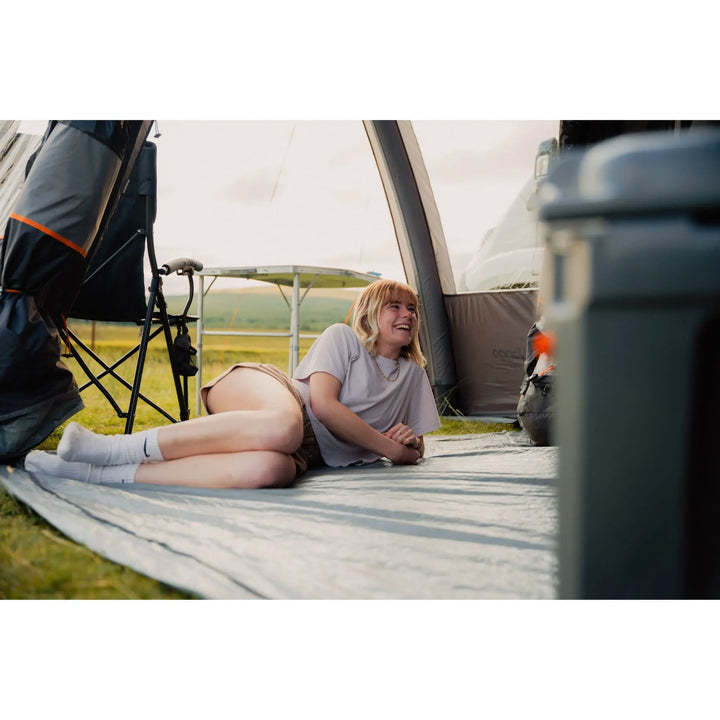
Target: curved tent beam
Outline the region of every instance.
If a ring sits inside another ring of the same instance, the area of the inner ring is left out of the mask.
[[[444,411],[457,380],[451,333],[443,295],[455,295],[455,287],[450,261],[438,212],[418,143],[409,121],[364,121],[364,125],[380,174],[392,219],[407,281],[417,291],[423,310],[423,325],[421,329],[421,340],[428,363],[427,370],[440,411]]]

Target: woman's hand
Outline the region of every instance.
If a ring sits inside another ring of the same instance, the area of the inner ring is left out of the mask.
[[[422,438],[415,435],[411,428],[406,425],[399,423],[391,428],[382,435],[395,442],[401,447],[397,449],[395,457],[388,455],[389,459],[394,463],[399,464],[416,464],[424,453],[424,443]]]
[[[401,443],[394,443],[392,450],[386,454],[386,457],[391,460],[394,464],[417,464],[421,457],[420,451],[408,445],[405,445]]]
[[[382,434],[386,437],[404,445],[409,446],[416,450],[420,450],[422,446],[422,440],[416,436],[410,427],[401,423],[399,423]]]

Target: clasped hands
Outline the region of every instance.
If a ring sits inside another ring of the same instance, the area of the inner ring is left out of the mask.
[[[421,451],[422,445],[421,440],[414,433],[410,427],[401,423],[400,422],[382,434],[387,438],[399,444],[404,447],[400,448],[398,453],[394,453],[395,457],[388,458],[396,463],[403,464],[416,464],[422,455]]]

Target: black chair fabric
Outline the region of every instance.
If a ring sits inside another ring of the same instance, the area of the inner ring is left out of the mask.
[[[114,214],[110,220],[105,236],[91,259],[79,293],[68,317],[97,321],[136,322],[144,318],[146,309],[146,297],[143,267],[146,245],[146,229],[154,222],[156,215],[156,144],[145,142],[129,180],[127,188],[119,200]]]

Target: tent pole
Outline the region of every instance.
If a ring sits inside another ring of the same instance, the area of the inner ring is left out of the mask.
[[[369,121],[364,124],[376,161],[392,218],[403,264],[408,283],[417,291],[422,309],[421,342],[427,361],[427,370],[440,412],[444,414],[453,403],[451,397],[457,383],[457,375],[450,327],[444,297],[444,283],[449,294],[454,294],[453,279],[448,275],[449,261],[437,210],[430,189],[426,171],[418,148],[414,148],[411,158],[407,144],[414,136],[410,128],[405,128],[405,136],[397,121]]]
[[[300,300],[299,296],[300,284],[300,275],[296,268],[293,279],[293,296],[291,306],[291,335],[289,365],[289,376],[292,378],[297,365],[299,354],[299,308]]]

